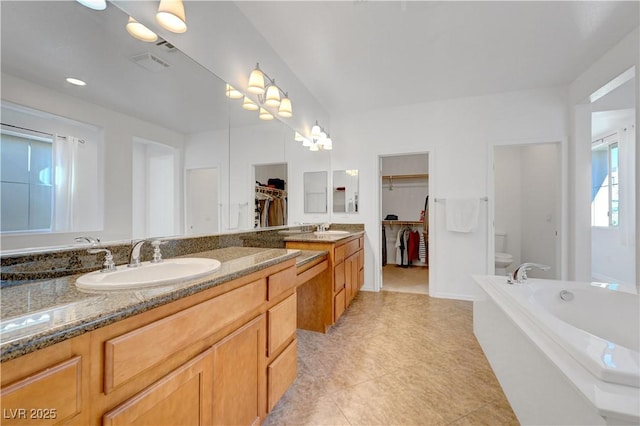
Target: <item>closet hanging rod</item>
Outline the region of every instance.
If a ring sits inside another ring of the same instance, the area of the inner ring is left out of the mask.
[[[393,180],[394,179],[409,179],[424,178],[428,178],[429,174],[404,174],[399,175],[381,175],[382,179],[389,179]]]
[[[446,202],[447,199],[445,198],[434,198],[434,202]],[[484,196],[486,197],[479,197],[479,200],[482,201],[488,201],[488,197]]]
[[[256,192],[257,192],[269,195],[274,195],[280,197],[285,197],[287,196],[287,192],[285,190],[281,190],[276,188],[265,187],[261,186],[256,186]]]

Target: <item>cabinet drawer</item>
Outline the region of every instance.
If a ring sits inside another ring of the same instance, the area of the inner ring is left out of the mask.
[[[336,322],[344,312],[346,308],[346,289],[342,289],[341,291],[337,293],[334,297],[334,322]]]
[[[213,397],[212,384],[212,349],[209,350],[188,362],[138,394],[104,415],[103,426],[131,425],[136,424],[144,425],[175,424],[204,425],[211,424],[212,417],[211,402]]]
[[[105,342],[105,393],[109,393],[114,388],[129,380],[137,374],[159,363],[185,347],[201,340],[259,307],[266,300],[266,279],[263,278],[150,324]]]
[[[286,269],[273,274],[268,277],[268,300],[272,300],[282,293],[291,288],[296,286],[297,280],[296,267],[290,267]]]
[[[0,394],[3,412],[2,425],[9,425],[16,424],[25,425],[35,424],[46,425],[59,423],[76,415],[81,412],[81,357],[77,356],[67,361],[60,363],[3,388]]]
[[[334,264],[338,264],[344,260],[345,256],[346,245],[342,245],[334,248]]]
[[[268,411],[272,410],[291,384],[295,381],[297,373],[297,340],[295,340],[267,367],[268,393]]]
[[[359,239],[355,239],[345,244],[345,251],[344,256],[347,257],[357,252],[360,248],[360,241]]]
[[[334,271],[334,287],[333,291],[336,292],[345,287],[345,263],[343,262],[335,266]]]
[[[295,336],[297,320],[297,295],[293,294],[275,306],[268,310],[268,356],[270,357],[276,353],[289,341]]]

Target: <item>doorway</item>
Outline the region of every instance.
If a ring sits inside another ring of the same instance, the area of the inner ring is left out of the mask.
[[[274,164],[268,164],[254,165],[254,179],[255,183],[254,196],[254,208],[253,227],[256,228],[287,225],[288,221],[287,190],[287,163],[276,163]],[[243,220],[240,216],[239,222]]]
[[[497,275],[509,275],[523,262],[533,262],[551,266],[549,271],[534,269],[528,272],[531,277],[557,279],[561,277],[559,228],[561,221],[561,159],[561,150],[560,143],[537,143],[529,144],[494,146],[494,236],[494,270]]]
[[[429,239],[428,224],[429,168],[429,155],[425,153],[385,156],[380,156],[380,189],[382,245],[382,259],[381,290],[386,291],[425,294],[429,294]]]

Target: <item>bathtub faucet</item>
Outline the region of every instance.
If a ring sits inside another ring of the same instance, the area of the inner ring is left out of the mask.
[[[527,279],[527,275],[525,271],[530,270],[534,267],[538,268],[544,271],[548,271],[550,268],[550,266],[536,263],[523,263],[515,269],[513,273],[508,280],[508,284],[521,283]]]

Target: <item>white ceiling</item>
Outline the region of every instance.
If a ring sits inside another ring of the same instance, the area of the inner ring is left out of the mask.
[[[612,1],[484,2],[377,1],[358,0],[354,1],[306,1],[296,2],[238,1],[237,5],[278,54],[331,114],[342,114],[444,99],[569,84],[592,63],[639,25],[640,3],[636,1],[616,2]]]

